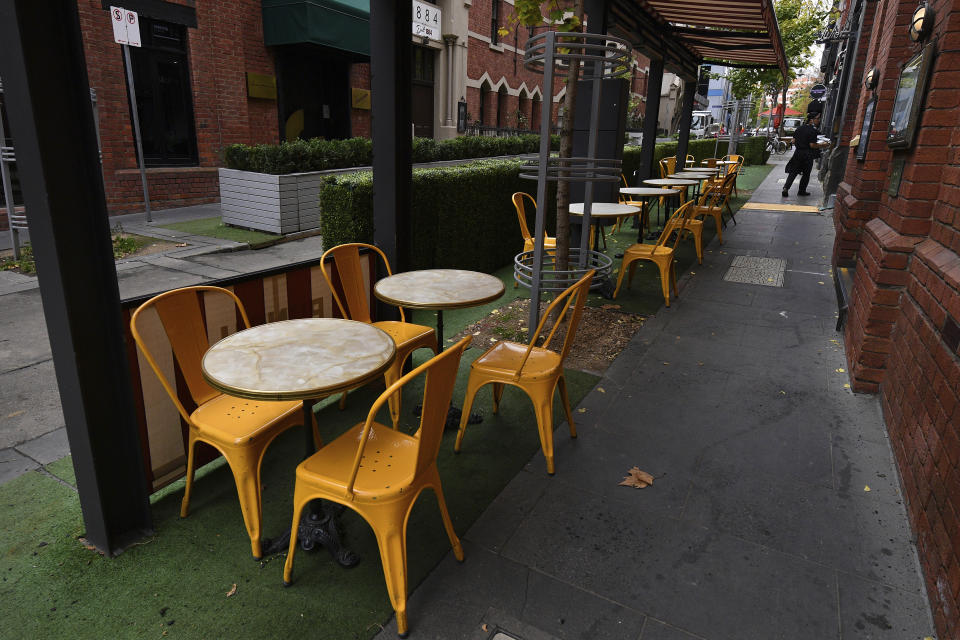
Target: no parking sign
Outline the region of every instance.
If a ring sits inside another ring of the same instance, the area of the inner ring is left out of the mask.
[[[110,11],[112,22],[114,38],[115,42],[120,44],[139,47],[141,46],[141,41],[138,14],[133,11],[127,10],[121,7],[110,6]]]

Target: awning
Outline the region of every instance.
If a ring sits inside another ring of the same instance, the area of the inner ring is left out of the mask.
[[[735,67],[778,68],[786,77],[788,68],[772,0],[611,0],[610,33],[636,36],[639,49],[649,56],[662,57],[684,67],[688,74],[690,64],[712,64]]]
[[[310,43],[366,56],[370,54],[369,26],[370,0],[262,0],[264,43],[269,46]]]

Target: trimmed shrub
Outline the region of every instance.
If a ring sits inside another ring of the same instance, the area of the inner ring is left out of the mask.
[[[514,192],[521,191],[536,195],[536,181],[519,178],[521,162],[514,160],[495,160],[445,167],[415,169],[412,177],[411,226],[409,253],[411,264],[406,268],[459,268],[491,272],[509,263],[524,247],[511,197]],[[329,176],[320,190],[321,230],[326,248],[349,242],[373,242],[373,179],[371,171]],[[548,234],[552,234],[555,226],[555,189],[552,184],[547,197],[549,204],[546,221]],[[533,230],[533,211],[528,211],[528,224]]]
[[[228,168],[276,175],[368,166],[372,165],[372,140],[365,138],[354,138],[342,140],[327,140],[315,138],[308,140],[296,140],[275,145],[253,145],[235,144],[227,146],[223,152],[224,165]],[[414,138],[412,144],[412,158],[414,163],[419,163],[533,153],[539,152],[539,135],[531,134],[511,137],[460,136],[456,138],[438,141],[431,138]],[[551,149],[559,150],[559,136],[551,136]]]
[[[705,159],[716,157],[720,158],[726,155],[727,143],[721,140],[718,146],[716,139],[702,139],[690,140],[688,144],[688,154],[692,154],[698,164]],[[739,140],[737,153],[744,156],[744,165],[765,164],[766,158],[763,153],[766,139],[762,137],[751,137]],[[632,185],[633,175],[640,167],[640,146],[625,146],[623,156],[623,173]],[[654,167],[663,158],[676,155],[678,142],[656,143],[654,154]],[[654,168],[654,175],[659,178],[659,170]]]

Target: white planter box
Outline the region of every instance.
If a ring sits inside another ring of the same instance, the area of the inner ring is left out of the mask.
[[[320,226],[319,189],[322,177],[340,171],[329,171],[276,175],[220,168],[219,176],[222,216],[222,221],[226,224],[280,234],[286,234],[316,229]]]

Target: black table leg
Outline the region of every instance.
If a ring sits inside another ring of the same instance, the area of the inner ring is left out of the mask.
[[[345,567],[355,566],[360,560],[359,556],[341,544],[337,518],[344,507],[318,499],[310,502],[301,518],[298,528],[297,537],[302,550],[311,551],[319,545],[327,549],[336,562]],[[316,451],[312,428],[314,399],[303,400],[303,421],[305,429],[305,459]],[[262,546],[264,555],[271,555],[288,550],[291,532],[287,531],[279,536],[264,540]]]
[[[444,350],[443,333],[443,310],[438,308],[437,313],[437,328],[436,326],[438,345],[438,353],[440,353]]]

